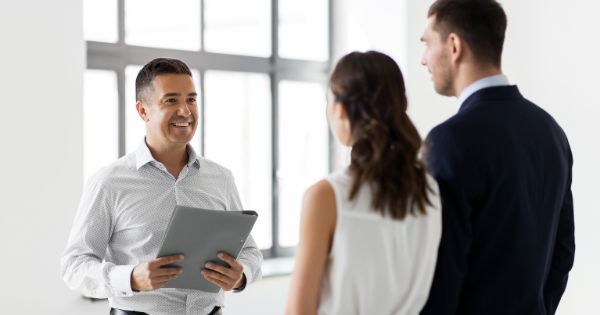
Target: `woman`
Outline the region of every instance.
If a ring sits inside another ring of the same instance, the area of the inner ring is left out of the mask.
[[[299,243],[286,313],[302,315],[317,314],[378,314],[418,314],[427,299],[434,271],[441,231],[441,214],[436,182],[427,175],[419,156],[422,140],[406,113],[407,105],[404,82],[399,68],[391,58],[381,53],[372,51],[364,53],[354,52],[343,57],[336,66],[330,78],[327,115],[332,132],[342,145],[351,146],[351,163],[349,167],[318,182],[307,190],[303,201]]]

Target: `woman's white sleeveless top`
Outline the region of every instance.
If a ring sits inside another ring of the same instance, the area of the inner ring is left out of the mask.
[[[350,172],[346,169],[328,176],[327,180],[332,185],[335,195],[337,214],[336,226],[321,289],[318,314],[323,315],[341,315],[364,314],[389,315],[418,314],[427,300],[433,277],[441,233],[441,213],[437,182],[428,176],[429,183],[434,192],[429,196],[432,206],[428,207],[426,215],[409,215],[402,221],[383,216],[371,209],[372,198],[371,189],[363,184],[356,198],[351,203],[348,199],[351,183]]]

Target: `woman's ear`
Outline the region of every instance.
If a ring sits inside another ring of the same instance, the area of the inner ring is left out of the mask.
[[[348,119],[344,104],[343,103],[338,101],[339,102],[335,102],[334,107],[334,115],[338,118],[343,120],[347,120]]]
[[[350,133],[350,122],[344,104],[340,102],[336,102],[334,110],[334,113],[336,116],[340,121],[348,133]]]

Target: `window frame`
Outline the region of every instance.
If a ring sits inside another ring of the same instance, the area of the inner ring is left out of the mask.
[[[86,69],[115,71],[117,78],[118,108],[118,155],[122,158],[126,153],[126,87],[125,68],[130,65],[144,65],[150,60],[163,56],[184,60],[190,68],[198,70],[200,77],[199,97],[200,125],[198,130],[201,150],[200,154],[204,156],[205,114],[205,72],[211,70],[266,74],[270,77],[271,103],[271,180],[272,193],[271,204],[272,208],[271,226],[272,244],[271,248],[261,250],[265,258],[291,257],[294,253],[295,247],[282,247],[279,243],[279,224],[278,193],[279,185],[277,174],[279,168],[278,121],[279,96],[278,89],[280,81],[285,80],[321,83],[325,87],[331,67],[333,45],[332,0],[326,0],[328,12],[328,59],[324,61],[313,61],[281,58],[278,53],[279,39],[278,22],[279,0],[271,0],[271,57],[260,57],[209,52],[205,51],[204,34],[205,25],[204,10],[204,0],[200,0],[200,11],[197,15],[201,18],[200,29],[200,51],[194,51],[129,45],[125,43],[125,0],[117,0],[117,8],[118,38],[116,43],[86,41],[87,61]],[[333,161],[333,136],[328,131],[328,171],[332,171]]]

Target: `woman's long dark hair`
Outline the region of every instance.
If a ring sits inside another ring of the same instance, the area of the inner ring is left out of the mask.
[[[372,188],[373,194],[372,207],[383,215],[389,215],[393,218],[401,220],[409,213],[414,215],[426,213],[426,207],[430,202],[428,196],[429,186],[427,182],[424,163],[418,158],[422,140],[416,128],[406,114],[407,102],[403,77],[398,65],[387,55],[373,51],[363,53],[353,52],[343,57],[337,64],[330,78],[330,87],[336,102],[340,102],[346,111],[350,124],[352,144],[350,169],[352,182],[349,199],[353,200],[357,195],[362,184],[367,184]]]

